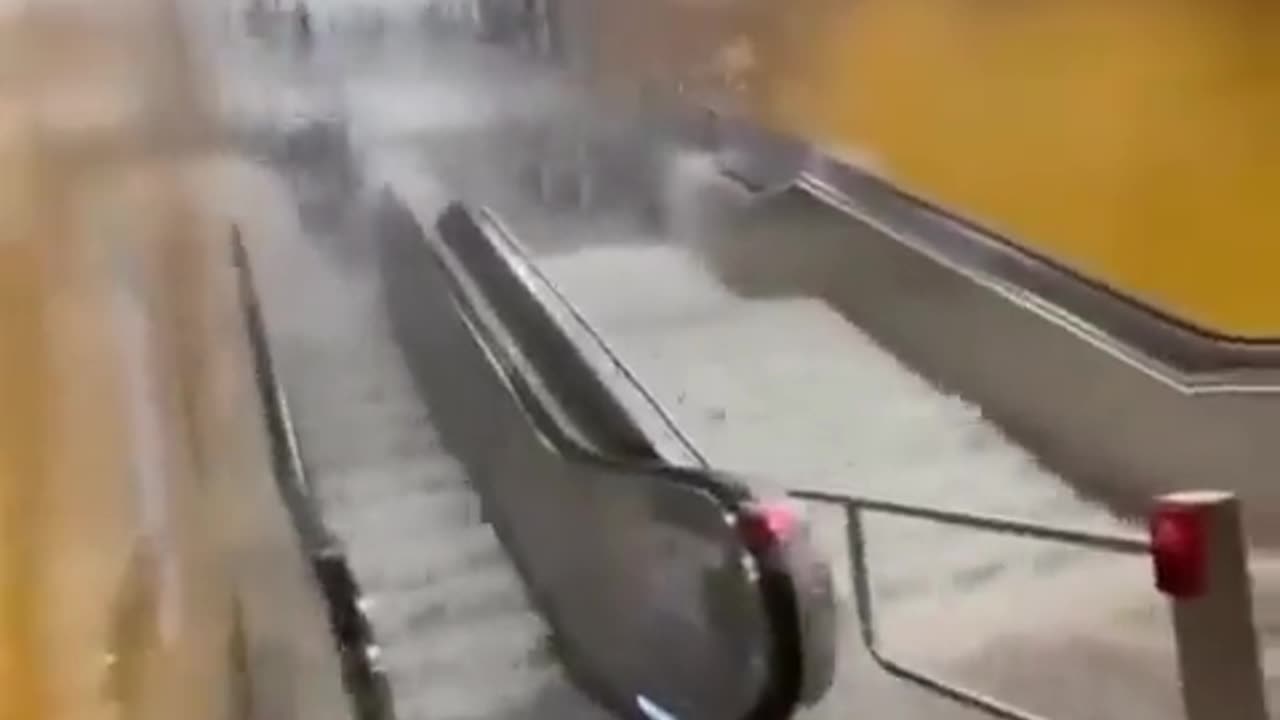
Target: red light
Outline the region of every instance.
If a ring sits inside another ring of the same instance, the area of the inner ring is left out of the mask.
[[[1150,520],[1150,534],[1157,588],[1169,596],[1179,599],[1191,599],[1204,594],[1207,584],[1205,543],[1207,538],[1203,509],[1166,500],[1158,505]]]
[[[784,503],[778,502],[745,508],[739,516],[738,525],[744,541],[753,552],[763,553],[782,545],[790,538],[799,520],[796,510]]]

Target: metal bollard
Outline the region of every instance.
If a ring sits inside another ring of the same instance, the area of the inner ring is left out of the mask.
[[[1258,637],[1254,625],[1250,574],[1238,498],[1230,494],[1217,492],[1184,492],[1161,497],[1151,518],[1151,543],[1158,588],[1171,598],[1181,689],[1187,720],[1268,720]]]

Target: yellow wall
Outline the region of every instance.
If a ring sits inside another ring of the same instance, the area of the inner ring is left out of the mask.
[[[757,102],[771,122],[808,135],[828,146],[873,158],[876,167],[900,186],[977,220],[1122,291],[1210,330],[1239,336],[1280,338],[1280,57],[1280,6],[1259,0],[809,0],[772,7],[792,17],[784,32],[759,25],[763,38]]]
[[[146,159],[143,119],[109,111],[152,89],[139,55],[155,48],[112,33],[102,17],[33,14],[0,19],[0,410],[0,718],[19,720],[147,720],[177,717],[212,720],[228,718],[229,585],[213,558],[209,528],[200,521],[204,507],[188,437],[192,424],[180,405],[184,379],[194,383],[197,370],[178,352],[172,316],[201,292],[199,283],[173,272],[193,242],[180,211],[188,198],[169,175],[134,181],[146,160],[108,165],[134,147]],[[156,503],[169,528],[159,542],[147,542],[140,516],[138,425],[131,411],[143,396],[127,372],[134,363],[119,332],[118,282],[109,260],[113,253],[133,258],[151,273],[140,280],[152,290],[132,308],[152,329],[149,340],[131,345],[154,364],[153,391],[143,401],[165,430],[162,500]],[[112,3],[105,14],[138,36],[149,34],[141,19],[121,19],[122,3]],[[60,103],[104,96],[120,103]],[[176,609],[166,625],[159,605]],[[161,564],[178,569],[160,577]],[[67,118],[68,105],[84,114]],[[83,108],[107,110],[99,118]]]

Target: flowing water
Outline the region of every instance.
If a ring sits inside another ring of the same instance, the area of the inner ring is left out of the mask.
[[[106,621],[74,603],[135,582],[184,611],[184,622],[227,622],[227,609],[166,592],[164,561],[143,562],[145,581],[128,581],[135,525],[163,541],[173,526],[149,521],[155,502],[182,505],[182,494],[154,500],[147,461],[186,478],[206,471],[196,450],[157,455],[146,448],[183,446],[181,439],[144,440],[168,426],[135,408],[177,418],[184,412],[154,399],[182,392],[127,371],[174,344],[178,379],[202,353],[140,323],[93,264],[89,226],[109,226],[115,236],[166,236],[191,225],[182,209],[202,203],[162,173],[133,185],[93,171],[102,157],[150,158],[177,151],[235,157],[255,170],[221,180],[282,213],[249,249],[260,264],[268,326],[327,521],[344,544],[370,597],[397,708],[405,718],[593,718],[599,712],[565,685],[500,547],[478,515],[462,469],[437,443],[428,409],[415,402],[380,313],[358,201],[384,181],[409,194],[426,215],[449,197],[491,206],[713,465],[776,485],[835,490],[1097,529],[1130,529],[1041,466],[966,402],[935,389],[842,317],[838,299],[839,223],[810,209],[750,202],[658,121],[585,97],[551,67],[468,41],[477,15],[469,2],[312,2],[306,22],[291,3],[155,5],[139,15],[65,27],[10,10],[0,24],[18,37],[37,26],[56,43],[0,43],[0,277],[6,333],[0,346],[0,388],[8,408],[0,443],[0,705],[4,717],[110,717],[110,701],[90,702],[100,659],[71,661],[69,647],[102,639]],[[870,528],[877,605],[886,646],[892,653],[1058,718],[1167,718],[1176,713],[1170,634],[1144,564],[902,521],[876,520]],[[851,626],[837,690],[813,717],[966,718],[970,715],[891,680],[870,663]],[[838,567],[845,551],[837,521],[815,510],[819,533]],[[179,533],[184,559],[201,567],[208,540],[195,531]],[[68,64],[67,81],[43,82]],[[157,273],[164,285],[190,279]],[[194,659],[178,673],[203,671]],[[110,418],[135,418],[121,430]]]

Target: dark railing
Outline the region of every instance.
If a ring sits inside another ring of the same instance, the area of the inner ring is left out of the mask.
[[[654,707],[679,718],[784,718],[803,700],[821,694],[831,676],[831,596],[821,566],[801,562],[800,535],[771,534],[745,484],[705,469],[676,467],[666,462],[633,415],[587,359],[566,326],[573,315],[551,311],[558,299],[517,245],[490,217],[452,205],[427,232],[389,190],[379,211],[379,240],[392,324],[447,447],[465,463],[493,524],[551,628],[566,669],[600,702],[623,717],[652,717]]]
[[[1056,323],[1065,324],[1173,386],[1193,394],[1274,391],[1276,366],[1280,366],[1280,338],[1252,339],[1228,336],[1199,327],[1084,275],[1028,247],[1026,243],[999,234],[966,217],[907,192],[880,177],[834,157],[808,141],[760,126],[756,121],[703,104],[695,105],[714,116],[705,149],[715,152],[722,174],[762,197],[797,189],[903,246],[971,279],[981,287],[1019,297],[1030,309]]]
[[[329,624],[341,662],[344,681],[356,720],[393,720],[388,682],[371,661],[370,649],[375,646],[372,628],[360,605],[361,594],[344,553],[323,524],[309,486],[307,472],[294,428],[287,398],[275,367],[250,263],[239,229],[233,228],[231,241],[233,262],[236,269],[239,297],[270,446],[274,478],[315,579],[326,601]]]

